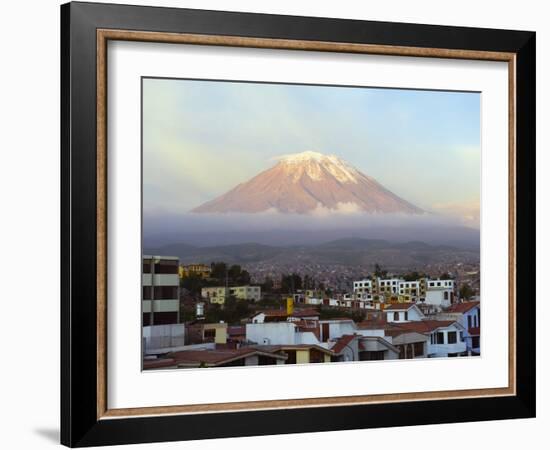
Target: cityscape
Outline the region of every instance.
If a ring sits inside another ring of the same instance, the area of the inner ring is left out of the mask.
[[[142,78],[142,218],[142,370],[195,369],[321,363],[361,363],[372,361],[477,357],[481,356],[480,239],[480,93],[334,86],[152,78]]]
[[[457,264],[437,276],[414,271],[406,274],[389,273],[377,264],[370,275],[352,282],[349,291],[339,291],[311,276],[292,273],[274,279],[267,277],[259,284],[253,283],[249,272],[237,265],[229,265],[222,262],[207,264],[201,263],[181,265],[177,257],[145,255],[143,261],[143,370],[341,362],[446,357],[480,356],[480,329],[479,266]]]

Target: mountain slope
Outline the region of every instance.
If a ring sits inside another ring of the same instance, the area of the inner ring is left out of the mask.
[[[338,157],[314,152],[305,152],[284,157],[273,167],[259,174],[245,183],[240,184],[221,196],[203,204],[191,211],[198,213],[222,213],[233,212],[254,213],[272,210],[284,213],[308,213],[318,209],[349,211],[363,211],[375,213],[400,213],[415,214],[422,213],[422,210],[394,194],[372,178],[364,174]]]

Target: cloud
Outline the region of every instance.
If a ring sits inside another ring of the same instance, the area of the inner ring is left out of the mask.
[[[335,208],[328,208],[318,203],[315,209],[308,213],[313,216],[324,217],[330,216],[335,214],[344,215],[356,214],[361,212],[360,206],[355,203],[351,202],[338,202]]]
[[[434,204],[431,208],[435,211],[448,216],[457,218],[460,222],[463,225],[476,228],[480,228],[480,205],[479,200],[471,200],[473,201],[458,202],[442,203]]]

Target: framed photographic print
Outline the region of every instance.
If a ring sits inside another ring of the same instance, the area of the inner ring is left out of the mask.
[[[71,2],[61,7],[62,100],[62,318],[62,444],[85,446],[533,417],[535,410],[535,33],[531,32]]]

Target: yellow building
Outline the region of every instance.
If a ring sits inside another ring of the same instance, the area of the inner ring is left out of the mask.
[[[203,287],[201,290],[201,294],[202,298],[207,299],[211,303],[215,303],[223,305],[225,303],[225,299],[229,294],[229,289],[225,287]]]
[[[190,276],[198,276],[202,278],[206,278],[210,277],[211,271],[211,267],[205,264],[191,264],[187,265],[179,265],[179,278],[186,278]]]
[[[213,340],[217,344],[227,344],[227,323],[211,323],[209,324],[204,324],[203,329],[203,340],[206,342]]]
[[[246,286],[227,287],[205,287],[201,289],[201,296],[206,299],[208,299],[210,303],[224,304],[226,297],[231,296],[235,297],[238,300],[249,300],[257,302],[261,299],[261,290],[260,286],[254,286],[244,285]]]

